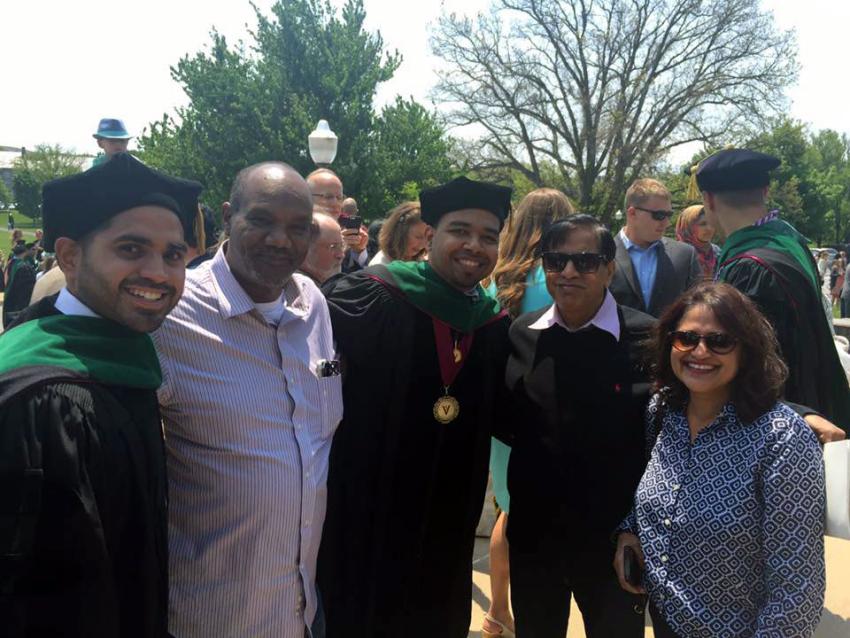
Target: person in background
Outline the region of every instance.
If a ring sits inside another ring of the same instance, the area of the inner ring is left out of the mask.
[[[619,304],[628,306],[657,317],[682,292],[701,279],[703,275],[694,248],[688,244],[665,237],[664,233],[673,215],[670,191],[660,182],[653,179],[638,179],[628,188],[625,198],[626,224],[615,237],[617,247],[616,268],[610,287],[612,293]]]
[[[403,203],[391,210],[382,226],[379,237],[380,251],[370,260],[370,265],[381,264],[385,265],[393,261],[420,261],[426,259],[430,235],[430,228],[421,218],[419,202],[412,201]]]
[[[153,336],[164,377],[158,393],[166,436],[169,479],[170,634],[176,638],[219,636],[273,636],[277,638],[320,638],[322,617],[315,585],[316,559],[325,513],[328,461],[332,438],[342,414],[341,385],[327,305],[315,283],[295,271],[307,254],[312,233],[312,196],[306,181],[290,166],[277,162],[267,162],[244,168],[235,178],[229,200],[221,206],[226,237],[213,258],[187,272],[185,292],[171,315]]]
[[[547,289],[539,252],[540,238],[550,225],[574,213],[574,209],[566,195],[556,189],[542,188],[530,192],[522,199],[508,220],[500,239],[499,256],[489,284],[489,290],[514,320],[519,315],[551,305],[552,298]],[[513,638],[514,625],[509,606],[509,584],[510,580],[509,553],[506,531],[510,505],[507,484],[507,472],[511,449],[507,445],[494,438],[491,443],[490,470],[497,511],[497,517],[490,540],[490,568],[491,602],[482,626],[482,635],[486,638]]]
[[[648,375],[644,369],[644,343],[655,322],[651,316],[617,303],[607,288],[614,271],[615,242],[609,230],[590,215],[574,215],[550,225],[539,242],[551,305],[516,318],[510,329],[511,353],[506,372],[510,412],[501,423],[508,429],[495,433],[512,446],[508,477],[511,508],[508,523],[512,599],[517,636],[555,638],[567,634],[571,596],[580,608],[587,638],[637,638],[643,635],[644,609],[637,598],[621,590],[611,565],[615,553],[610,534],[628,513],[635,488],[645,465],[643,415],[649,396]]]
[[[831,298],[833,306],[840,301],[841,296],[841,292],[843,288],[845,279],[845,273],[847,266],[846,254],[842,251],[838,253],[834,262],[830,279],[831,291]]]
[[[829,256],[826,250],[821,250],[818,254],[817,262],[818,268],[818,272],[821,279],[825,277],[829,269]]]
[[[703,205],[694,205],[686,208],[681,212],[676,225],[676,237],[678,241],[691,245],[695,251],[704,279],[713,280],[717,264],[717,257],[720,252],[720,247],[711,242],[715,234],[715,229],[706,218]]]
[[[342,236],[341,229],[337,221],[330,216],[322,213],[313,213],[313,232],[308,253],[298,272],[310,277],[319,288],[327,280],[341,272],[341,266],[345,253],[345,246]]]
[[[343,201],[341,207],[341,215],[348,217],[355,217],[359,216],[359,210],[357,202],[353,197],[346,197]]]
[[[67,637],[76,638],[166,638],[168,603],[167,490],[163,435],[155,391],[163,379],[149,332],[156,329],[177,302],[183,289],[185,238],[192,235],[200,184],[159,174],[127,154],[117,155],[109,162],[85,172],[44,184],[43,191],[44,242],[67,275],[67,288],[22,312],[18,324],[0,336],[0,479],[3,507],[0,525],[0,635],[11,638]]]
[[[11,231],[15,230],[15,220],[14,216],[12,212],[8,212],[7,230]]]
[[[105,118],[100,120],[96,133],[93,136],[102,152],[97,155],[93,161],[93,167],[109,160],[118,153],[127,151],[129,140],[133,138],[128,132],[122,120],[111,118]]]
[[[845,270],[842,286],[840,300],[841,305],[840,310],[840,317],[845,318],[850,317],[850,266],[849,264]]]
[[[368,231],[369,238],[367,248],[369,255],[375,255],[380,251],[379,238],[381,229],[386,219],[379,219],[370,223],[368,227]]]
[[[471,568],[475,533],[486,489],[490,434],[503,414],[504,365],[507,357],[507,318],[480,283],[496,264],[500,229],[510,210],[510,188],[461,178],[421,192],[421,218],[435,229],[427,262],[396,261],[328,281],[323,288],[331,312],[334,334],[344,368],[344,419],[335,435],[328,479],[328,509],[319,558],[319,586],[327,614],[328,637],[356,638],[466,638],[469,632],[472,591]]]
[[[655,332],[655,393],[645,415],[651,456],[634,497],[633,510],[620,526],[614,566],[623,589],[634,594],[648,593],[656,638],[697,638],[775,636],[811,637],[820,620],[825,590],[824,542],[825,497],[823,456],[816,436],[802,419],[779,400],[787,373],[771,324],[748,298],[728,284],[703,283],[687,292],[664,313]],[[642,586],[626,581],[624,550],[630,547],[643,569]]]
[[[55,263],[55,255],[47,253],[41,263],[38,271],[36,277],[36,283],[48,272],[54,267]]]
[[[190,249],[187,255],[187,269],[191,269],[196,267],[205,261],[212,259],[217,251],[220,244],[220,239],[221,229],[214,210],[208,206],[202,204],[200,207],[203,220],[203,236],[195,238],[190,245]]]
[[[19,313],[28,306],[36,280],[36,271],[31,262],[30,256],[32,252],[32,248],[22,244],[16,244],[13,249],[13,259],[10,264],[8,279],[6,285],[2,314],[3,326],[7,330]]]
[[[725,149],[703,160],[692,172],[710,223],[723,230],[727,238],[718,260],[717,280],[731,284],[752,299],[774,327],[782,356],[789,369],[784,395],[788,400],[811,407],[825,417],[818,430],[822,443],[843,438],[850,427],[850,391],[836,349],[828,321],[823,312],[816,264],[808,248],[808,242],[795,228],[779,217],[779,211],[769,211],[767,205],[771,171],[780,165],[778,158],[748,149]]]
[[[354,272],[368,265],[369,259],[367,248],[369,238],[367,229],[361,224],[359,228],[346,228],[345,223],[340,220],[341,217],[352,218],[343,212],[342,205],[345,200],[342,180],[331,170],[327,168],[319,168],[310,173],[306,178],[313,196],[314,206],[314,212],[327,214],[337,220],[343,228],[343,237],[347,248],[342,268],[343,272]],[[357,205],[353,198],[347,198],[351,200],[348,204],[348,211],[357,211]]]

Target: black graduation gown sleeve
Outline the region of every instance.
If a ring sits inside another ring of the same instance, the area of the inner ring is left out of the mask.
[[[774,251],[751,251],[764,259],[770,269],[750,259],[741,259],[728,266],[721,279],[736,288],[754,301],[773,326],[782,355],[790,371],[783,395],[788,401],[813,409],[846,431],[850,431],[850,391],[820,302],[809,280],[788,258]]]
[[[36,280],[36,274],[34,269],[28,264],[24,263],[19,266],[11,285],[5,293],[3,307],[4,325],[6,325],[7,317],[10,313],[16,313],[22,310],[28,306]]]
[[[165,471],[158,421],[146,420],[149,432],[138,431],[131,421],[156,415],[155,397],[122,396],[120,400],[93,383],[45,383],[0,402],[0,636],[163,637],[167,635],[167,566],[165,518]]]

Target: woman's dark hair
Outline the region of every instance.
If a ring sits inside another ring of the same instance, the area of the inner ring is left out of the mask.
[[[733,287],[724,283],[705,282],[697,285],[684,293],[663,313],[656,328],[654,342],[654,368],[655,390],[661,392],[665,405],[672,409],[683,409],[687,402],[690,391],[673,373],[670,358],[672,343],[671,332],[675,331],[688,311],[698,305],[709,309],[724,331],[738,340],[739,356],[739,370],[731,385],[731,399],[742,422],[750,423],[771,408],[780,397],[788,374],[787,366],[781,358],[773,327],[750,299]]]
[[[616,245],[609,229],[602,222],[592,215],[578,213],[567,217],[550,225],[544,232],[541,238],[539,246],[540,253],[553,250],[566,241],[573,231],[579,228],[588,229],[596,235],[600,253],[609,261],[614,259],[616,252]]]

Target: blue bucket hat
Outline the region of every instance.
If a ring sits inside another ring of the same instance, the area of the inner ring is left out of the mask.
[[[104,118],[100,120],[97,131],[93,136],[95,138],[124,139],[131,139],[132,137],[127,131],[121,119]]]

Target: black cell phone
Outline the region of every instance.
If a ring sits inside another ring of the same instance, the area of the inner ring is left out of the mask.
[[[636,553],[631,546],[625,546],[623,554],[624,564],[624,575],[626,582],[635,587],[640,587],[642,583],[642,572],[638,558]]]
[[[351,229],[358,230],[361,228],[363,220],[362,217],[358,216],[351,217],[341,216],[339,219],[340,226],[344,229],[350,230]]]

